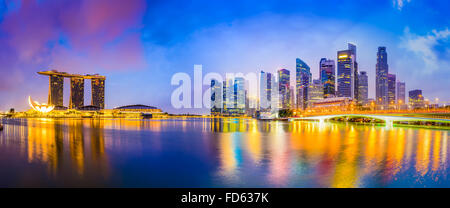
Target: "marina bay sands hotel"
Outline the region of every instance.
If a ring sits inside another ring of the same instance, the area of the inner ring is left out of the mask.
[[[89,75],[69,74],[65,72],[59,72],[55,70],[47,71],[37,72],[41,75],[49,76],[49,90],[48,103],[57,107],[63,107],[63,92],[64,78],[70,78],[70,98],[69,109],[76,109],[80,108],[84,106],[84,83],[85,79],[91,79],[91,88],[92,94],[91,105],[99,108],[104,110],[105,81],[106,77],[98,75],[99,74]]]

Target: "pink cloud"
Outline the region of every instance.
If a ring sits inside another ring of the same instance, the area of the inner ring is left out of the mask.
[[[27,0],[22,2],[21,6],[18,10],[7,13],[0,25],[0,30],[7,36],[0,39],[0,45],[6,45],[12,51],[19,66],[25,66],[29,68],[21,70],[40,70],[44,67],[60,69],[70,72],[95,72],[95,70],[115,70],[142,69],[147,66],[145,59],[140,30],[142,26],[142,21],[146,5],[145,0],[91,0],[69,1],[64,0],[44,1]],[[36,67],[28,67],[34,65]]]

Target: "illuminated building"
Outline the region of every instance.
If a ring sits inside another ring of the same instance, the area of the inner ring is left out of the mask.
[[[395,98],[396,92],[396,75],[392,74],[388,74],[388,102],[390,105],[395,104],[396,100],[396,96]]]
[[[399,81],[397,82],[396,91],[396,98],[397,103],[401,105],[402,104],[406,104],[405,95],[405,82],[401,82]]]
[[[29,96],[28,100],[29,104],[30,107],[34,110],[41,113],[47,113],[53,110],[55,106],[50,104],[41,104],[37,102],[32,100],[30,96]]]
[[[246,103],[245,100],[245,83],[244,78],[240,77],[236,77],[234,81],[234,101],[235,105],[234,114],[244,114],[245,112]]]
[[[48,102],[50,105],[54,105],[56,109],[62,110],[67,108],[63,106],[63,92],[64,78],[71,78],[71,92],[70,99],[69,108],[80,108],[84,106],[84,79],[91,79],[92,89],[92,105],[100,107],[100,109],[104,109],[104,97],[105,77],[97,74],[89,75],[69,74],[65,72],[59,72],[55,70],[38,72],[41,75],[49,76],[49,93]]]
[[[279,96],[280,106],[282,109],[286,109],[290,108],[290,104],[289,106],[290,100],[290,96],[289,92],[290,88],[290,74],[289,70],[285,69],[279,69],[278,72]]]
[[[320,79],[324,89],[324,97],[327,98],[335,97],[335,64],[334,60],[329,60],[323,57],[320,61]]]
[[[261,71],[260,78],[260,105],[259,109],[263,111],[264,110],[270,109],[271,105],[271,101],[272,79],[272,74],[267,72]]]
[[[272,76],[271,79],[272,86],[271,95],[271,111],[270,111],[272,115],[278,115],[278,111],[281,107],[279,91],[279,85],[277,80],[275,76]]]
[[[311,83],[312,77],[310,70],[310,67],[303,61],[299,58],[297,58],[296,61],[296,94],[297,100],[296,104],[298,109],[305,109],[308,98],[307,96],[308,94],[307,92],[309,84]]]
[[[94,78],[96,79],[91,79],[91,84],[92,94],[91,105],[101,107],[99,108],[104,109],[104,97],[105,93],[104,89],[105,85],[105,79],[99,78]]]
[[[354,66],[353,79],[354,82],[352,87],[354,91],[353,99],[357,101],[358,101],[359,95],[359,71],[356,52],[357,51],[356,46],[354,43],[348,43],[348,49],[351,53],[353,57]]]
[[[359,92],[358,93],[359,98],[358,101],[360,104],[364,105],[368,103],[368,79],[367,72],[363,71],[361,71],[359,75],[358,82],[359,86],[358,87]]]
[[[64,77],[59,75],[50,75],[49,78],[50,79],[49,90],[48,103],[51,105],[59,106],[63,106],[63,93]]]
[[[223,105],[222,104],[222,97],[223,99],[222,92],[222,83],[217,81],[217,80],[212,79],[214,80],[211,80],[211,115],[216,115],[221,114]]]
[[[378,47],[377,57],[376,70],[376,99],[379,105],[387,105],[388,103],[388,63],[387,56],[386,47]]]
[[[295,90],[294,86],[291,86],[289,90],[289,94],[290,98],[289,103],[291,107],[291,108],[295,107],[296,103],[295,105]]]
[[[347,111],[352,102],[353,99],[349,97],[338,97],[334,98],[327,98],[310,102],[310,104],[309,108],[311,109],[332,111],[336,110]]]
[[[357,86],[355,76],[356,71],[355,68],[355,62],[353,52],[350,50],[345,50],[341,51],[338,51],[337,55],[338,59],[337,80],[337,97],[351,97],[353,100],[357,95]]]
[[[72,77],[70,78],[71,82],[70,100],[69,107],[71,109],[76,109],[84,106],[84,79],[79,77]]]
[[[222,114],[230,114],[232,110],[235,106],[234,97],[234,89],[233,80],[231,79],[227,79],[227,80],[223,82],[223,105]]]
[[[422,94],[422,90],[417,90],[419,89],[415,90],[409,91],[409,105],[414,109],[419,108],[423,108],[425,103],[424,102],[424,98]]]
[[[313,80],[312,85],[311,83],[308,87],[308,106],[310,106],[310,103],[320,100],[324,99],[324,93],[323,86],[320,80]]]
[[[162,110],[157,108],[158,107],[144,105],[140,104],[135,104],[137,105],[128,105],[115,108],[114,109],[115,111],[132,112],[140,112],[157,113],[162,113]]]

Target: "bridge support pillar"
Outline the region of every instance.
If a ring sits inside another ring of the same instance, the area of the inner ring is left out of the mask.
[[[393,127],[393,121],[388,119],[386,121],[385,119],[386,127],[387,128],[389,129]]]

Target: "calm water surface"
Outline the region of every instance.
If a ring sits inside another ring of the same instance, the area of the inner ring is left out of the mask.
[[[450,187],[450,183],[447,171],[450,164],[448,139],[450,131],[436,129],[400,127],[387,128],[382,126],[362,125],[339,123],[260,121],[249,119],[191,119],[169,120],[141,120],[119,119],[104,120],[88,119],[3,119],[4,129],[0,134],[0,187],[264,187]]]

